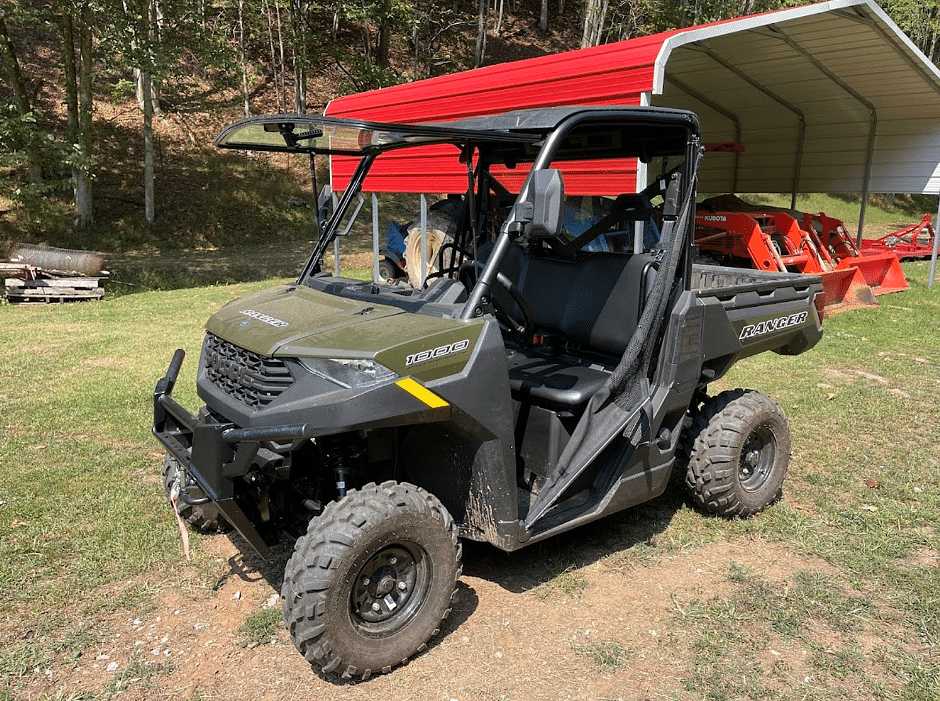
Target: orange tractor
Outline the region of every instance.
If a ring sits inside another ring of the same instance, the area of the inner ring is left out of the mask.
[[[896,255],[892,253],[859,253],[842,222],[822,214],[810,214],[749,204],[732,195],[724,195],[704,201],[697,208],[695,239],[702,255],[719,263],[748,264],[759,270],[816,274],[823,278],[826,314],[863,306],[877,306],[875,295],[902,290],[908,287]]]

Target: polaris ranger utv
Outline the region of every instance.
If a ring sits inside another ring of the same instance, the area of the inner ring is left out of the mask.
[[[205,406],[193,415],[171,397],[184,354],[179,349],[155,390],[153,432],[166,449],[165,484],[181,514],[199,527],[231,524],[262,557],[284,535],[297,538],[282,587],[284,620],[299,651],[325,673],[361,678],[393,668],[424,647],[449,612],[461,566],[461,539],[477,539],[509,552],[656,497],[664,491],[675,468],[701,509],[729,516],[752,515],[778,499],[791,452],[788,419],[774,400],[750,389],[707,395],[707,388],[737,360],[766,350],[797,355],[820,339],[819,278],[692,265],[696,170],[702,153],[698,119],[690,112],[640,107],[567,107],[524,111],[439,125],[394,125],[304,115],[251,118],[226,127],[215,143],[222,148],[360,157],[359,165],[330,216],[319,222],[322,234],[297,281],[233,301],[209,319],[198,367],[198,393]],[[456,235],[438,251],[438,273],[416,286],[342,278],[323,270],[322,256],[337,236],[372,164],[390,152],[429,146],[448,152],[466,166],[467,180]],[[564,174],[593,173],[611,195],[604,165],[638,158],[655,177],[642,193],[623,192],[572,227]],[[500,176],[528,173],[517,195],[500,182]]]

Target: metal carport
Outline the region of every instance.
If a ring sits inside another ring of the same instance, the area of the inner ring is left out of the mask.
[[[340,98],[327,105],[326,114],[386,121],[446,121],[528,107],[575,104],[649,104],[690,109],[700,114],[706,142],[739,141],[745,148],[741,154],[710,154],[703,163],[699,190],[706,192],[868,193],[875,192],[938,194],[940,185],[940,72],[872,0],[836,0],[659,34],[592,48],[497,65]],[[366,188],[376,191],[443,192],[451,182],[461,192],[467,174],[449,171],[431,150],[422,156],[377,163]],[[334,187],[342,188],[349,164],[333,162]],[[566,175],[566,189],[576,194],[579,181]],[[865,214],[863,197],[858,229],[861,233]]]

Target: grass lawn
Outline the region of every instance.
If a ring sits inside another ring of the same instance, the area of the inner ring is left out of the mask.
[[[671,699],[810,699],[875,698],[931,701],[940,697],[940,401],[940,289],[926,290],[927,262],[903,265],[912,289],[880,298],[881,307],[838,314],[825,322],[826,334],[815,350],[792,359],[766,354],[741,363],[713,391],[745,385],[773,395],[789,414],[793,432],[793,461],[783,501],[755,519],[732,521],[708,518],[684,505],[675,512],[653,547],[641,542],[616,555],[616,567],[641,567],[720,542],[738,539],[777,543],[817,564],[771,576],[730,562],[712,594],[676,606],[662,643],[688,662]],[[272,284],[267,282],[123,295],[100,302],[50,306],[0,306],[0,700],[63,697],[25,692],[37,669],[86,655],[103,633],[97,623],[113,612],[147,610],[156,584],[172,586],[180,557],[179,537],[164,501],[159,473],[162,454],[150,433],[152,391],[177,346],[190,353],[174,394],[185,406],[196,408],[195,363],[206,318],[232,297]],[[585,656],[612,673],[629,662],[616,640],[581,645]],[[557,589],[578,588],[585,574],[562,563]],[[776,664],[768,649],[798,650],[804,666]],[[197,549],[194,565],[211,589],[213,566]],[[86,698],[112,698],[120,689],[106,687]]]

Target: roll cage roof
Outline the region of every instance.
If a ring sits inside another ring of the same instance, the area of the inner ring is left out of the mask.
[[[694,139],[699,133],[699,121],[692,112],[662,108],[634,107],[560,107],[523,110],[447,123],[406,125],[308,115],[278,115],[251,117],[228,126],[216,137],[215,146],[222,148],[276,152],[363,156],[414,146],[445,144],[459,146],[470,143],[491,155],[495,160],[511,164],[534,160],[544,139],[570,118],[576,123],[555,155],[556,160],[581,160],[637,157],[644,161],[654,157],[684,153],[691,135]]]

